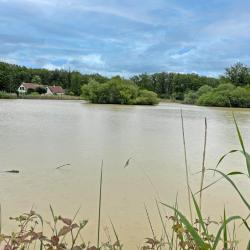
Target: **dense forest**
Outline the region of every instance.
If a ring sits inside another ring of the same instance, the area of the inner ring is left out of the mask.
[[[250,107],[250,68],[240,63],[238,63],[226,69],[224,74],[218,78],[203,76],[196,74],[186,74],[169,72],[165,72],[150,74],[141,74],[133,76],[125,81],[135,84],[138,88],[155,92],[161,98],[184,101],[185,103],[201,105],[220,106],[229,106]],[[10,93],[14,93],[22,82],[31,82],[40,83],[46,85],[59,85],[66,89],[67,94],[79,96],[82,94],[82,87],[88,84],[92,81],[101,84],[107,83],[111,80],[119,77],[108,78],[99,74],[83,74],[77,71],[65,70],[58,70],[36,69],[0,62],[0,91],[4,91]]]

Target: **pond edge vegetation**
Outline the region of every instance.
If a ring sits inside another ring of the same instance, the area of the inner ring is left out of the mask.
[[[241,63],[237,63],[230,67],[225,69],[225,73],[217,77],[204,76],[192,73],[186,73],[164,72],[150,74],[146,73],[134,75],[126,78],[119,76],[109,77],[98,74],[84,74],[77,71],[58,69],[54,70],[40,69],[34,69],[6,63],[0,61],[0,98],[17,98],[15,92],[22,82],[29,82],[46,85],[58,85],[65,89],[65,95],[72,99],[77,98],[81,99],[83,95],[88,97],[91,102],[104,103],[115,103],[119,104],[142,105],[146,104],[155,105],[158,101],[152,91],[156,94],[158,98],[175,102],[205,106],[233,107],[250,108],[250,67]],[[112,96],[112,93],[107,93],[107,87],[116,81],[117,89],[119,85],[126,84],[121,91],[120,96]],[[28,94],[25,98],[34,99],[46,99],[38,96],[36,92]],[[100,95],[98,98],[85,94],[88,88]],[[93,88],[94,84],[95,90]]]

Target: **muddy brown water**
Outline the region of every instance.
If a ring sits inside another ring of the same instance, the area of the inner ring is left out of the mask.
[[[184,213],[188,214],[185,178],[185,171],[181,128],[180,111],[182,107],[184,118],[188,160],[192,190],[197,191],[199,187],[201,166],[204,136],[204,117],[208,119],[208,133],[206,167],[214,168],[220,156],[231,149],[240,148],[232,118],[231,110],[224,108],[215,108],[188,106],[178,104],[162,103],[157,106],[96,105],[78,101],[32,100],[0,100],[0,170],[20,170],[20,174],[0,174],[0,199],[2,207],[2,231],[11,231],[14,227],[13,222],[9,222],[8,217],[17,215],[32,208],[50,220],[49,203],[53,206],[56,213],[70,218],[81,205],[78,219],[89,219],[89,223],[83,233],[85,241],[96,242],[98,205],[98,190],[101,160],[104,160],[103,187],[102,226],[101,242],[106,241],[106,236],[103,229],[108,225],[111,237],[113,237],[109,221],[110,216],[126,250],[134,249],[143,242],[145,237],[151,237],[150,230],[144,209],[144,203],[147,205],[155,231],[161,236],[162,231],[154,200],[155,198],[172,205],[178,192],[179,206]],[[228,216],[238,214],[247,217],[247,210],[233,189],[225,180],[204,192],[203,209],[204,215],[219,220],[225,204]],[[245,141],[246,147],[250,149],[250,109],[234,109],[235,113]],[[220,168],[227,172],[234,170],[246,172],[244,158],[236,154],[229,157]],[[249,179],[237,176],[236,181],[246,198],[250,198]],[[242,242],[240,247],[246,246],[247,233],[242,226],[238,232],[238,237]],[[205,179],[206,185],[216,179],[209,172]],[[128,167],[124,168],[124,164],[132,156]],[[60,169],[55,168],[64,164],[71,164]]]

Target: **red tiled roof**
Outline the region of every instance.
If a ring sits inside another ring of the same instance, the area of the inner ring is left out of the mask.
[[[49,86],[49,88],[53,94],[64,94],[64,89],[60,86]]]
[[[22,83],[23,86],[27,89],[33,89],[34,90],[38,88],[39,87],[46,87],[40,84],[32,83]]]

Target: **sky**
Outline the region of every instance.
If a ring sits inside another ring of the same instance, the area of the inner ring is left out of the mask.
[[[83,73],[98,73],[110,76],[119,74],[125,77],[140,73],[169,72],[194,73],[211,76],[217,76],[223,73],[225,68],[239,61],[250,66],[250,0],[244,0],[93,0],[0,0],[0,60],[7,62],[36,68],[59,69],[68,69],[77,70]]]

